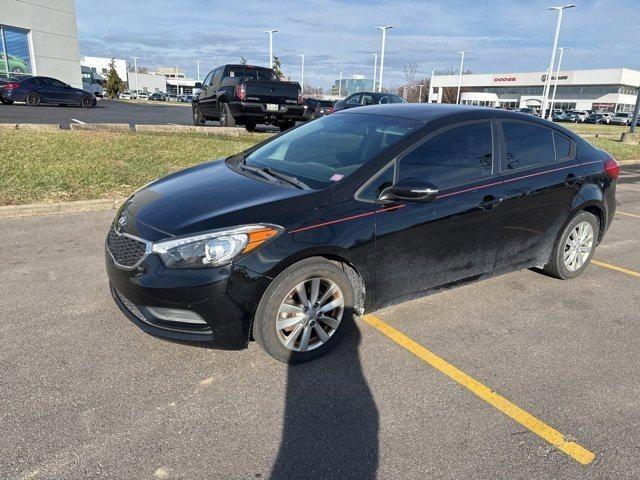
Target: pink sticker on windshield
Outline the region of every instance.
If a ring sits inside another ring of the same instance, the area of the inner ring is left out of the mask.
[[[344,178],[344,175],[340,174],[335,174],[330,177],[331,182],[332,181],[336,181],[335,182],[339,181]]]

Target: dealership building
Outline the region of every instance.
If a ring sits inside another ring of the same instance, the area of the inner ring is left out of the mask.
[[[56,78],[75,87],[82,88],[82,82],[74,0],[0,0],[0,76],[33,75],[42,75]]]
[[[546,72],[470,74],[460,76],[454,75],[434,76],[431,80],[428,101],[432,103],[442,103],[445,89],[457,89],[459,82],[461,86],[460,104],[510,108],[532,108],[537,111],[541,108]],[[611,69],[561,71],[557,78],[557,88],[554,107],[566,110],[577,110],[616,111],[628,112],[633,111],[640,85],[640,71],[623,68]],[[552,97],[556,78],[554,73],[548,98]]]

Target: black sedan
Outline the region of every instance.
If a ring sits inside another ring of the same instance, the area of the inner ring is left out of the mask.
[[[96,97],[91,93],[71,86],[56,79],[48,77],[37,76],[18,79],[12,79],[0,84],[0,100],[4,104],[11,104],[15,102],[25,102],[27,105],[35,107],[45,104],[74,105],[86,108],[92,107],[96,105]]]
[[[380,105],[399,103],[408,103],[403,98],[395,94],[383,92],[359,92],[351,95],[342,100],[337,101],[334,106],[334,111],[338,111],[356,107],[382,104]]]
[[[334,111],[334,101],[311,98],[304,99],[305,111],[304,115],[307,120],[311,120],[322,117],[331,113]]]
[[[567,280],[583,273],[614,217],[618,164],[606,153],[565,128],[534,116],[488,108],[445,105],[412,104],[375,106],[339,112],[302,125],[229,158],[196,166],[153,182],[134,193],[118,211],[106,240],[106,264],[112,296],[124,314],[146,332],[175,340],[196,341],[225,348],[243,348],[253,338],[273,357],[284,362],[301,362],[320,356],[337,343],[353,317],[410,296],[429,293],[450,286],[530,267],[539,267],[552,276]]]

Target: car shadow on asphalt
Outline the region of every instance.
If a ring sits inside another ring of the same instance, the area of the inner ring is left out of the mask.
[[[348,330],[333,350],[323,357],[308,363],[289,366],[287,384],[282,436],[278,454],[272,469],[270,478],[275,480],[300,478],[309,479],[327,479],[332,478],[365,480],[375,478],[378,466],[378,447],[379,413],[361,368],[358,349],[362,335],[354,321],[344,325]]]

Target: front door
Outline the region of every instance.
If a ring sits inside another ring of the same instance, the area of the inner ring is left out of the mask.
[[[454,125],[433,133],[420,144],[397,160],[395,167],[395,181],[413,177],[432,184],[440,190],[436,199],[430,202],[400,202],[376,205],[376,301],[383,302],[393,298],[476,277],[493,272],[502,216],[503,185],[493,161],[498,145],[492,134],[493,128],[489,119]]]
[[[502,160],[502,168],[505,184],[504,220],[496,268],[500,270],[511,270],[544,264],[548,259],[558,234],[567,219],[573,202],[583,181],[583,169],[577,161],[575,151],[576,147],[573,140],[546,126],[524,121],[499,121],[503,135],[502,142],[504,154]]]

